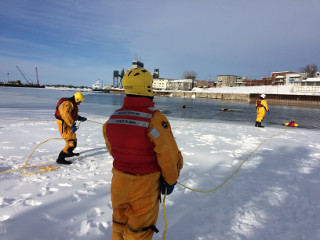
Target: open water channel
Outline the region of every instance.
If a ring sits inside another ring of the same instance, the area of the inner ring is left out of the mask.
[[[252,124],[254,127],[256,116],[256,108],[254,102],[234,102],[217,100],[197,99],[182,98],[160,97],[156,97],[154,100],[156,108],[160,110],[169,118],[182,118],[188,120],[196,119],[215,122],[232,122],[240,124]],[[269,104],[269,115],[266,115],[262,125],[269,126],[280,125],[293,119],[298,123],[300,127],[307,128],[320,129],[320,107],[310,106],[294,106],[272,105]],[[92,94],[87,94],[86,99],[89,102],[96,103],[104,105],[105,104],[114,106],[114,110],[120,107],[122,104],[124,96],[122,95],[109,94],[99,93],[101,94],[94,93]],[[101,109],[97,111],[91,108],[90,112],[98,114]],[[231,111],[221,111],[220,108],[229,108]],[[187,108],[181,108],[184,104]]]
[[[197,99],[162,97],[154,97],[155,107],[162,111],[168,118],[181,118],[187,120],[193,120],[198,119],[202,121],[217,122],[231,122],[238,124],[250,125],[255,126],[256,110],[255,103],[249,102],[234,102],[217,100]],[[56,104],[61,97],[71,97],[75,91],[70,91],[50,89],[16,88],[12,87],[0,87],[0,93],[1,99],[5,98],[8,94],[16,96],[14,102],[9,103],[12,108],[16,106],[20,108],[43,110],[47,112],[52,110],[52,114],[54,114]],[[264,127],[273,126],[283,127],[282,124],[294,118],[299,127],[313,129],[320,129],[320,106],[295,106],[273,105],[269,105],[270,114],[265,117],[263,123]],[[85,98],[85,102],[79,107],[81,115],[86,116],[82,113],[89,113],[102,116],[109,116],[117,109],[121,107],[123,101],[124,95],[111,94],[107,93],[84,92]],[[0,101],[0,108],[7,108],[5,101]],[[220,108],[228,108],[232,111],[221,111]],[[183,104],[187,108],[181,108]]]

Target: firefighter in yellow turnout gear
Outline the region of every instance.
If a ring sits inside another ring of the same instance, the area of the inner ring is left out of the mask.
[[[78,115],[78,105],[84,101],[84,97],[81,92],[77,92],[70,98],[61,98],[56,107],[55,117],[57,118],[56,122],[58,126],[61,136],[65,139],[66,143],[65,147],[60,153],[56,162],[59,164],[71,164],[72,162],[64,160],[67,157],[77,156],[80,154],[73,152],[77,145],[77,140],[75,132],[78,130],[75,124],[76,121],[86,121],[87,119]]]
[[[267,112],[268,113],[269,111],[267,101],[265,100],[266,96],[265,94],[261,94],[260,99],[259,98],[256,102],[257,116],[255,126],[258,127],[265,127],[261,125],[261,124]]]
[[[123,78],[123,86],[126,94],[122,108],[115,111],[107,122],[103,125],[103,133],[108,150],[114,159],[112,172],[113,176],[111,186],[111,196],[113,212],[113,226],[112,240],[135,239],[148,240],[152,239],[154,232],[158,232],[156,225],[159,209],[159,200],[161,193],[165,193],[165,188],[167,188],[167,194],[171,194],[179,176],[183,163],[183,159],[172,133],[170,124],[165,116],[158,110],[154,108],[152,84],[153,79],[151,75],[145,68],[132,69],[128,71]]]

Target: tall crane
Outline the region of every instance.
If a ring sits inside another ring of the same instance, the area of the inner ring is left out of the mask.
[[[23,77],[29,85],[32,85],[34,83],[30,83],[25,76],[18,66],[15,67],[19,70],[19,71]]]

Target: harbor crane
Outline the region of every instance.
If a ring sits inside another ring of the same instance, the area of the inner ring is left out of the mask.
[[[19,71],[23,77],[29,85],[33,85],[32,81],[31,83],[30,83],[25,76],[18,66],[16,66],[16,67]]]

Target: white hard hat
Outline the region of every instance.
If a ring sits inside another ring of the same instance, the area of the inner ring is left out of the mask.
[[[264,98],[267,96],[265,94],[261,94],[261,97]]]

